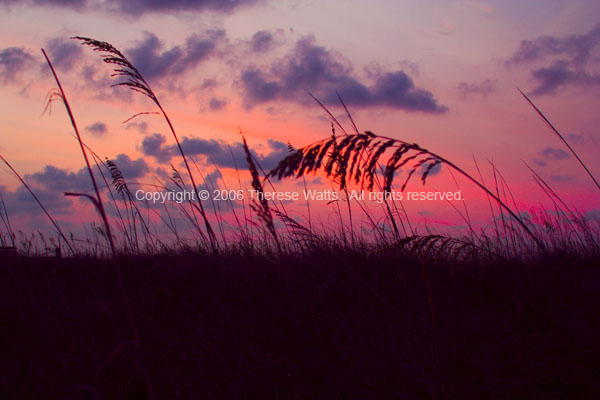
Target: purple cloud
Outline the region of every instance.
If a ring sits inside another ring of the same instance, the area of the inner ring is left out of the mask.
[[[562,160],[567,159],[571,156],[570,155],[566,150],[549,147],[546,147],[539,153],[545,160],[554,161]]]
[[[33,67],[36,62],[32,54],[27,49],[16,47],[8,47],[0,51],[0,77],[4,83],[12,83],[20,81],[20,73],[29,68]]]
[[[64,213],[72,209],[71,198],[64,196],[64,192],[92,193],[92,186],[87,168],[82,168],[75,172],[70,171],[50,165],[46,165],[43,170],[24,176],[25,181],[29,183],[36,195],[48,210],[53,213]],[[32,215],[41,215],[42,211],[29,192],[22,185],[13,192],[6,191],[4,187],[0,186],[8,212]],[[125,179],[133,180],[143,176],[150,170],[143,157],[133,160],[125,154],[119,154],[113,160],[121,171]],[[104,182],[94,167],[94,174],[98,182]]]
[[[188,11],[214,11],[228,13],[240,7],[253,5],[262,2],[258,0],[169,0],[109,0],[109,4],[113,5],[119,10],[125,13],[130,14],[139,15],[140,13],[159,12]]]
[[[185,137],[181,141],[181,146],[185,154],[189,156],[203,156],[209,164],[213,164],[220,167],[231,168],[245,168],[246,164],[246,155],[240,143],[228,144],[220,140]],[[140,148],[144,155],[154,157],[158,162],[166,163],[179,156],[178,148],[174,145],[166,145],[166,138],[162,135],[157,133],[144,139]],[[262,167],[266,170],[274,168],[281,159],[288,155],[289,152],[286,144],[282,142],[273,140],[268,140],[268,153],[259,155],[254,148],[250,151]]]
[[[216,30],[212,31],[208,31],[201,35],[197,34],[189,36],[183,46],[175,46],[166,50],[164,44],[154,33],[146,32],[143,40],[134,47],[126,50],[125,54],[130,58],[132,62],[142,73],[148,79],[158,79],[169,76],[176,76],[185,73],[213,55],[217,46],[220,42],[225,40],[225,31],[221,30]]]
[[[590,87],[600,84],[600,74],[596,72],[598,59],[594,56],[594,51],[600,44],[600,23],[593,28],[585,34],[572,35],[561,37],[544,36],[534,40],[525,40],[521,42],[519,48],[507,62],[508,65],[538,62],[545,61],[550,63],[538,67],[532,70],[531,76],[536,85],[532,93],[541,95],[556,93],[561,87],[568,86]]]
[[[127,180],[131,180],[140,178],[147,174],[150,169],[146,162],[143,158],[132,160],[128,155],[120,153],[112,160],[122,173],[124,178]]]
[[[488,96],[497,90],[497,81],[495,80],[488,79],[483,81],[477,82],[462,82],[458,84],[457,89],[460,98],[465,99],[469,98],[473,96],[486,97]]]
[[[415,86],[411,78],[404,71],[386,72],[373,76],[371,85],[362,84],[352,75],[352,66],[349,61],[316,44],[312,38],[305,38],[298,41],[292,51],[285,57],[275,61],[269,68],[248,67],[242,72],[240,82],[244,91],[246,106],[250,108],[257,104],[278,100],[283,100],[304,103],[307,96],[305,91],[309,91],[328,104],[338,104],[337,92],[342,97],[346,104],[357,107],[381,106],[414,111],[437,113],[445,111],[446,107],[439,105],[431,93]]]
[[[264,53],[271,50],[274,45],[274,38],[272,34],[268,31],[259,31],[255,33],[252,37],[250,41],[251,48],[253,52],[258,53]]]
[[[549,36],[543,36],[534,40],[525,40],[521,41],[519,48],[507,63],[522,63],[536,61],[551,56],[567,56],[575,65],[581,65],[589,60],[592,56],[592,51],[600,42],[600,24],[596,24],[588,33],[568,36],[560,38]]]
[[[82,54],[81,46],[71,40],[64,38],[54,38],[47,41],[45,48],[55,68],[60,70],[69,71],[76,65],[78,60]]]
[[[166,141],[166,137],[158,133],[155,133],[151,135],[144,138],[141,144],[140,149],[144,155],[151,156],[155,158],[158,162],[165,163],[170,161],[173,156],[172,150],[169,146],[165,146]]]
[[[532,93],[537,95],[555,93],[559,87],[569,84],[574,85],[595,85],[600,83],[600,74],[592,75],[581,69],[577,69],[570,66],[568,62],[564,61],[558,61],[548,67],[543,67],[532,71],[532,77],[537,82],[537,86]]]
[[[87,132],[89,132],[93,135],[99,137],[103,136],[108,132],[107,127],[105,123],[101,122],[95,122],[85,128]]]
[[[49,6],[71,9],[78,11],[89,10],[100,10],[116,12],[131,16],[137,16],[148,13],[191,12],[197,12],[208,11],[224,13],[230,13],[239,8],[262,3],[264,0],[108,0],[106,1],[96,0],[0,0],[0,4],[8,5]]]
[[[209,105],[212,110],[217,111],[222,109],[226,106],[227,102],[227,100],[225,99],[221,99],[213,97],[213,98],[210,99]]]

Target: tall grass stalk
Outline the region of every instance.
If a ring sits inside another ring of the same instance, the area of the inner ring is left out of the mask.
[[[75,193],[65,193],[65,195],[84,196],[90,199],[94,204],[101,215],[106,230],[106,234],[113,256],[116,257],[117,253],[113,238],[98,187],[82,140],[69,104],[59,79],[51,62],[44,49],[41,50],[47,62],[56,82],[60,92],[60,96],[67,111],[78,140],[96,195],[95,199],[91,196],[85,194]],[[129,322],[136,344],[142,356],[143,354],[142,345],[127,292],[122,272],[118,261],[114,262],[120,291],[124,302]],[[147,379],[147,386],[150,398],[154,398],[152,386],[149,383],[149,379]],[[137,360],[136,361],[142,372],[145,372]]]
[[[383,136],[379,136],[367,131],[361,134],[353,134],[343,137],[338,144],[336,136],[316,142],[298,150],[281,160],[277,167],[270,172],[268,176],[276,176],[280,178],[294,176],[298,177],[321,170],[330,178],[337,182],[343,190],[351,180],[363,188],[372,189],[377,172],[376,168],[380,159],[387,150],[394,150],[387,161],[384,173],[383,192],[390,192],[395,172],[410,162],[414,162],[401,188],[403,192],[414,173],[423,168],[421,179],[424,185],[429,174],[436,165],[444,164],[465,177],[488,195],[517,222],[543,252],[547,254],[547,248],[536,236],[520,217],[504,202],[484,185],[461,168],[447,159],[416,144]]]
[[[573,155],[584,169],[599,190],[600,190],[600,183],[596,179],[588,168],[579,156],[563,136],[554,126],[548,119],[526,94],[522,92],[518,87],[517,89],[520,93],[527,101],[544,121],[551,129],[560,139]]]
[[[113,85],[127,87],[134,91],[142,94],[152,100],[158,108],[163,116],[175,140],[178,149],[183,161],[197,199],[199,211],[203,219],[208,236],[213,250],[218,249],[218,241],[204,209],[192,171],[172,123],[162,105],[153,91],[138,69],[117,49],[109,43],[96,40],[84,37],[77,36],[72,38],[81,41],[83,45],[91,46],[94,50],[103,53],[102,59],[105,63],[117,66],[111,76],[121,76],[126,78],[126,80]]]
[[[72,254],[76,254],[72,246],[69,241],[65,236],[62,230],[54,219],[30,187],[22,177],[2,155],[0,155],[0,158],[4,163],[13,173],[17,177],[32,196],[46,215],[56,229],[60,236],[62,238]]]
[[[96,207],[103,221],[106,232],[106,236],[110,246],[113,256],[117,256],[117,253],[110,227],[99,190],[83,143],[69,103],[66,96],[59,79],[49,58],[44,49],[41,49],[57,85],[60,92],[60,97],[66,109],[78,141],[93,185],[96,197],[94,204]]]
[[[0,193],[0,219],[1,219],[6,231],[10,241],[11,241],[12,247],[16,247],[15,242],[15,235],[11,226],[9,217],[5,202],[1,192]],[[0,245],[4,246],[4,239],[2,235],[0,235]]]

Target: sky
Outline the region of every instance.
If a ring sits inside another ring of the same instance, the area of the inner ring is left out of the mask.
[[[249,180],[239,132],[243,132],[258,161],[267,171],[288,154],[288,144],[299,148],[331,135],[330,121],[309,93],[319,99],[344,125],[351,126],[337,97],[342,97],[359,129],[421,145],[447,158],[470,173],[493,185],[493,164],[506,180],[520,210],[546,209],[552,206],[531,177],[528,164],[569,204],[596,217],[600,193],[572,155],[516,90],[525,91],[565,137],[593,173],[600,174],[600,117],[597,112],[600,101],[600,6],[597,1],[435,0],[418,1],[250,0],[32,0],[22,1],[0,0],[0,152],[18,171],[67,230],[76,230],[96,219],[90,204],[62,196],[65,191],[92,193],[88,175],[65,110],[56,100],[44,112],[48,95],[55,86],[40,49],[45,48],[61,80],[85,143],[102,158],[113,159],[129,182],[144,183],[168,179],[171,164],[181,169],[181,161],[167,125],[157,114],[145,114],[123,123],[137,113],[158,111],[148,99],[123,87],[110,87],[118,81],[96,53],[70,37],[81,36],[109,42],[124,53],[146,78],[170,117],[186,151],[198,163],[198,173],[215,178],[214,187],[231,188]],[[12,223],[27,233],[49,228],[44,215],[7,167],[0,167],[0,190]],[[449,227],[462,224],[453,206],[442,201],[405,205],[416,224]],[[486,196],[460,177],[456,179],[471,213],[483,223],[490,217]],[[457,185],[445,167],[429,177],[426,188],[414,182],[414,190],[455,190]],[[296,181],[278,181],[278,190],[301,190]],[[307,182],[315,188],[331,187],[323,176]],[[315,205],[327,221],[328,205]],[[299,203],[298,218],[304,218]]]

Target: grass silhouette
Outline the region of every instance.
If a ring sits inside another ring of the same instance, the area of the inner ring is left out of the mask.
[[[493,183],[487,186],[477,163],[479,179],[443,156],[413,143],[360,131],[342,99],[338,98],[351,124],[349,131],[315,98],[332,121],[332,135],[300,149],[289,145],[290,152],[272,171],[264,171],[242,134],[242,146],[251,188],[260,194],[281,178],[303,178],[319,172],[343,192],[352,186],[381,192],[404,191],[418,176],[424,185],[436,167],[445,165],[450,174],[463,176],[489,199],[494,231],[478,230],[471,224],[468,209],[459,212],[469,228],[468,234],[453,236],[415,232],[397,202],[383,198],[384,222],[360,202],[347,202],[348,221],[353,222],[353,205],[359,207],[372,226],[369,232],[345,226],[342,209],[336,201],[338,225],[319,230],[312,220],[309,203],[307,225],[286,211],[285,203],[260,199],[239,205],[229,201],[236,241],[226,240],[223,211],[213,205],[212,215],[201,199],[192,166],[201,177],[203,173],[194,160],[186,155],[167,113],[138,69],[112,44],[82,37],[73,38],[101,53],[103,62],[115,67],[113,75],[126,79],[116,83],[152,99],[172,132],[187,173],[183,177],[172,164],[169,177],[155,180],[158,190],[193,188],[197,201],[186,201],[172,208],[156,209],[136,199],[116,161],[100,157],[83,142],[54,67],[44,52],[58,87],[49,97],[64,101],[96,194],[66,193],[91,199],[105,224],[99,238],[67,238],[33,190],[1,155],[0,157],[41,206],[70,252],[69,257],[41,257],[47,246],[45,235],[14,235],[4,205],[0,214],[9,237],[22,256],[0,258],[0,341],[5,360],[0,364],[0,397],[8,399],[161,398],[169,399],[310,398],[464,398],[594,398],[600,391],[600,317],[596,309],[600,296],[600,226],[566,204],[543,178],[527,165],[542,193],[551,201],[553,209],[527,218],[521,214],[505,179],[492,162]],[[187,242],[177,219],[196,228]],[[175,239],[168,244],[158,233],[159,226],[170,230]],[[593,175],[558,131],[554,130],[594,180]],[[240,190],[244,187],[232,150]],[[522,93],[540,116],[550,123],[533,102]],[[94,173],[88,153],[98,169]],[[112,200],[103,204],[101,194]]]

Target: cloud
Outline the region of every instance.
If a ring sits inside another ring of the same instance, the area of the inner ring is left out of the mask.
[[[566,150],[549,147],[545,147],[541,152],[540,150],[539,155],[543,157],[546,160],[555,161],[567,159],[571,156],[570,155]]]
[[[144,155],[151,156],[155,158],[158,162],[165,163],[170,161],[173,156],[172,152],[170,147],[164,145],[166,142],[166,137],[158,133],[155,133],[151,135],[144,138],[141,144],[140,149]]]
[[[569,182],[574,181],[574,177],[569,175],[553,175],[549,177],[550,180],[556,182]]]
[[[30,6],[50,6],[71,9],[76,11],[93,10],[101,10],[115,12],[131,16],[138,16],[148,13],[191,12],[198,12],[209,11],[223,13],[230,13],[239,8],[255,5],[264,2],[261,0],[105,0],[107,1],[98,0],[0,0],[0,4],[10,5],[19,4]]]
[[[146,162],[143,158],[139,158],[133,161],[128,155],[120,153],[112,161],[116,164],[126,180],[134,180],[140,178],[144,176],[148,173],[150,169]]]
[[[533,90],[532,94],[552,94],[556,92],[560,86],[567,85],[592,86],[600,83],[600,74],[591,74],[583,70],[572,68],[568,62],[564,61],[557,61],[549,67],[542,67],[531,72],[532,77],[537,83],[537,87]]]
[[[129,130],[130,129],[135,129],[140,133],[146,133],[148,129],[148,123],[144,121],[140,121],[142,122],[129,122],[125,127],[125,129]]]
[[[76,65],[82,54],[82,49],[80,45],[71,40],[59,37],[48,40],[46,44],[46,50],[55,68],[60,70],[69,71]]]
[[[204,182],[198,185],[198,190],[214,190],[219,188],[218,180],[222,178],[222,175],[220,171],[221,170],[215,169],[214,170],[205,175],[204,176]]]
[[[200,87],[203,89],[212,89],[216,88],[219,84],[218,83],[215,79],[205,79],[201,85]]]
[[[7,211],[10,215],[14,214],[35,215],[42,215],[43,212],[39,205],[26,188],[20,185],[14,192],[7,192],[4,188],[0,186]],[[65,197],[63,193],[49,189],[43,188],[32,188],[35,194],[47,210],[52,213],[64,213],[72,210],[72,204],[70,199]]]
[[[95,122],[85,128],[87,132],[88,132],[95,136],[100,137],[104,136],[107,132],[107,127],[105,123],[101,122]]]
[[[515,64],[536,61],[551,56],[567,56],[575,65],[582,65],[591,58],[594,47],[600,43],[600,24],[596,24],[588,33],[568,36],[560,38],[549,36],[543,36],[533,40],[522,40],[519,47],[508,62]]]
[[[220,140],[184,137],[181,141],[181,146],[186,156],[203,156],[209,164],[213,164],[220,167],[229,168],[238,168],[243,169],[246,165],[246,155],[242,146],[240,143],[228,144]],[[179,151],[176,145],[166,145],[166,138],[162,135],[157,133],[147,137],[142,142],[140,149],[144,155],[154,157],[158,162],[165,163],[170,162],[172,158],[179,156]],[[280,160],[289,154],[287,144],[270,139],[267,143],[268,145],[268,151],[264,154],[258,154],[255,149],[251,149],[251,153],[265,170],[269,170],[275,167]]]
[[[33,191],[45,207],[52,213],[64,213],[72,210],[71,198],[64,196],[64,192],[93,193],[92,185],[87,168],[82,168],[74,173],[70,171],[47,164],[41,171],[25,175],[24,179],[31,186]],[[31,215],[39,215],[43,213],[36,201],[22,185],[13,192],[7,191],[4,187],[0,186],[1,191],[5,201],[7,209],[10,213],[17,213]],[[143,176],[150,170],[143,157],[133,160],[125,154],[120,154],[113,160],[121,171],[126,180],[133,180]],[[94,167],[94,173],[97,181],[101,188],[105,185],[103,180]]]
[[[0,50],[0,78],[4,84],[11,83],[20,82],[20,73],[32,67],[36,64],[35,58],[29,51],[23,48],[17,47],[10,47]]]
[[[598,138],[594,136],[583,133],[578,134],[572,133],[568,133],[566,136],[567,141],[571,144],[579,144],[598,145]]]
[[[486,97],[491,94],[497,90],[497,80],[488,79],[480,82],[462,82],[458,84],[457,89],[460,98],[465,99],[475,96]]]
[[[46,165],[42,171],[31,174],[25,176],[25,180],[33,182],[39,187],[60,192],[69,191],[86,192],[92,190],[92,185],[87,168],[82,168],[76,172],[73,172],[50,165]],[[125,179],[135,179],[143,176],[150,170],[144,159],[140,158],[133,160],[124,154],[120,154],[113,160],[124,175]],[[95,167],[93,170],[97,182],[101,182],[101,178]]]
[[[274,44],[274,38],[272,34],[268,31],[263,30],[261,31],[257,31],[252,37],[250,41],[251,50],[256,53],[263,53],[267,52],[273,48]]]
[[[427,177],[428,178],[435,176],[440,174],[442,170],[442,164],[440,163],[432,167],[429,171]],[[422,176],[427,170],[428,169],[430,164],[425,164],[420,168],[419,175],[420,176]]]
[[[588,87],[600,84],[600,74],[598,74],[598,59],[594,55],[594,51],[600,44],[600,23],[586,33],[561,37],[543,36],[534,40],[523,40],[517,50],[507,62],[507,65],[541,62],[545,64],[532,69],[531,76],[536,85],[532,93],[540,95],[556,93],[559,88],[569,85],[583,87]]]
[[[0,0],[0,4],[9,5],[18,4],[22,5],[35,6],[53,6],[73,9],[78,11],[83,9],[87,5],[93,3],[88,0]]]
[[[362,84],[353,76],[352,65],[343,57],[315,44],[314,39],[309,37],[298,40],[293,50],[285,57],[274,62],[269,68],[263,70],[251,65],[241,72],[240,83],[244,92],[246,106],[250,108],[257,104],[279,100],[283,100],[304,103],[307,98],[306,90],[311,92],[325,103],[338,105],[337,91],[347,105],[358,107],[387,107],[399,109],[437,113],[445,111],[447,108],[438,104],[432,93],[416,87],[410,77],[404,71],[381,72],[372,77],[371,85]]]
[[[125,53],[146,79],[159,79],[168,76],[174,76],[183,74],[192,69],[215,53],[218,44],[225,40],[225,30],[211,30],[201,34],[195,34],[188,37],[183,46],[176,46],[166,49],[164,44],[154,33],[146,32],[144,38],[135,47],[127,49]]]
[[[210,108],[213,110],[217,111],[222,109],[226,106],[227,102],[227,100],[225,99],[221,99],[213,97],[210,101],[209,104]]]
[[[92,186],[87,168],[83,168],[76,172],[72,172],[50,165],[46,165],[42,171],[24,176],[26,181],[33,181],[43,188],[61,192],[68,191],[85,191],[90,190]]]
[[[142,13],[155,12],[190,11],[213,11],[229,13],[238,8],[256,4],[261,2],[258,0],[109,0],[109,4],[115,5],[117,9],[125,13],[137,15]]]

